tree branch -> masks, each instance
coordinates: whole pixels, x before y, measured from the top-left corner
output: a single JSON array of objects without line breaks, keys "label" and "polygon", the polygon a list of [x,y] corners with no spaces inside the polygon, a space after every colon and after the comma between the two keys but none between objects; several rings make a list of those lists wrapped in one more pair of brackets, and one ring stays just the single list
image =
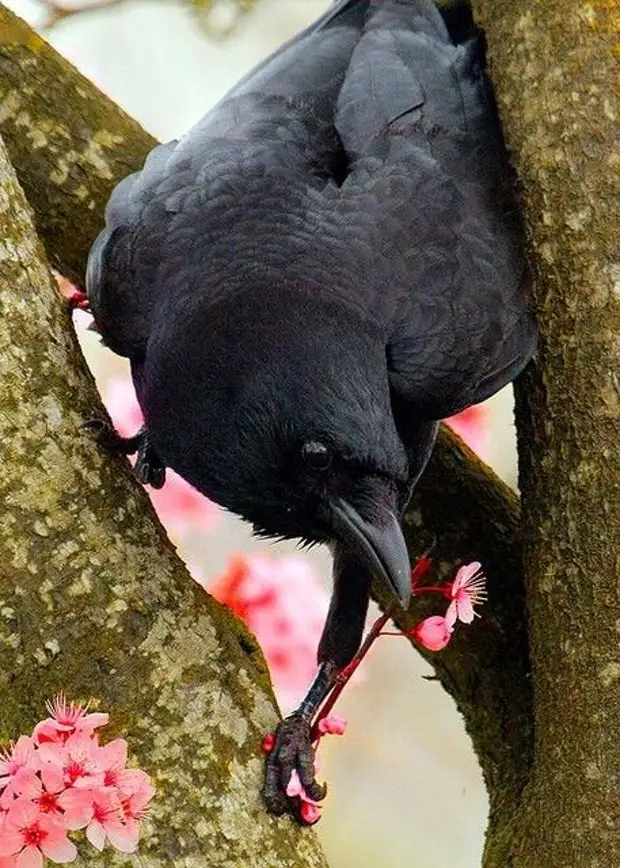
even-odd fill
[{"label": "tree branch", "polygon": [[[41,716],[45,700],[60,690],[75,698],[91,698],[111,713],[112,729],[128,738],[131,752],[158,785],[151,820],[140,849],[140,864],[146,868],[251,865],[267,868],[326,865],[313,834],[267,815],[259,797],[263,768],[260,744],[264,733],[273,729],[277,716],[260,650],[238,621],[191,580],[176,557],[143,492],[135,485],[123,460],[103,459],[97,446],[77,428],[93,412],[98,400],[31,222],[31,214],[0,139],[0,442],[2,450],[0,549],[0,738],[5,742],[30,729]],[[79,865],[108,867],[138,863],[108,850],[80,858]]]}]

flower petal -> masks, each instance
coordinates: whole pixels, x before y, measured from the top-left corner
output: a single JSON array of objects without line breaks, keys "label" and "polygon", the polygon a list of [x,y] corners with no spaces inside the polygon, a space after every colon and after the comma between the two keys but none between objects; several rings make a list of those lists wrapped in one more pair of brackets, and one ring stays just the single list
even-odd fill
[{"label": "flower petal", "polygon": [[453,629],[457,619],[457,603],[453,600],[449,605],[445,617],[445,622],[449,629]]},{"label": "flower petal", "polygon": [[93,792],[89,790],[71,788],[60,794],[58,798],[58,803],[65,812],[60,825],[69,830],[76,830],[81,829],[87,826],[93,817]]},{"label": "flower petal", "polygon": [[119,822],[106,824],[106,828],[108,839],[113,847],[121,852],[132,853],[137,849],[139,836],[139,823],[123,823]]},{"label": "flower petal", "polygon": [[468,624],[472,623],[474,619],[474,611],[470,595],[467,591],[460,591],[456,600],[456,606],[458,617],[463,623]]},{"label": "flower petal", "polygon": [[30,801],[26,799],[17,799],[12,805],[7,815],[6,822],[8,828],[12,830],[17,829],[21,829],[34,823],[39,817],[39,812],[36,806]]},{"label": "flower petal", "polygon": [[97,850],[102,851],[106,840],[106,832],[103,826],[97,820],[93,820],[86,828],[86,836],[89,841]]},{"label": "flower petal", "polygon": [[43,868],[43,857],[40,850],[36,847],[31,846],[24,848],[17,858],[17,868]]},{"label": "flower petal", "polygon": [[41,848],[45,856],[57,863],[66,863],[73,862],[77,856],[77,850],[74,844],[68,840],[63,830],[63,835],[48,835],[41,844]]},{"label": "flower petal", "polygon": [[24,842],[23,836],[21,832],[8,829],[5,826],[0,833],[0,856],[10,856],[18,853],[23,846]]},{"label": "flower petal", "polygon": [[302,794],[303,790],[297,771],[294,769],[291,774],[289,782],[286,789],[286,795],[290,797],[300,796]]},{"label": "flower petal", "polygon": [[314,825],[321,817],[319,806],[312,802],[302,801],[300,809],[301,818],[306,825]]},{"label": "flower petal", "polygon": [[460,567],[452,583],[452,590],[453,596],[461,589],[467,586],[468,582],[481,570],[481,563],[476,561]]}]

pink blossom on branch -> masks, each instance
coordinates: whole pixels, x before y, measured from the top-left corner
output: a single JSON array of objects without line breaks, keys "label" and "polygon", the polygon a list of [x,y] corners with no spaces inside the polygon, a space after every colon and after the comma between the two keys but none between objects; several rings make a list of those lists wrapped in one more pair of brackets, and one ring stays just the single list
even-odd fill
[{"label": "pink blossom on branch", "polygon": [[448,625],[446,617],[441,616],[430,616],[414,627],[410,634],[414,640],[428,650],[435,651],[443,650],[449,642],[453,631],[452,627]]},{"label": "pink blossom on branch", "polygon": [[155,792],[148,775],[140,769],[126,769],[127,745],[122,738],[101,747],[95,730],[107,723],[108,715],[100,713],[86,714],[86,708],[58,697],[49,708],[51,716],[35,727],[36,738],[21,737],[15,747],[0,760],[0,768],[4,772],[0,798],[0,868],[43,868],[45,857],[60,864],[74,861],[78,852],[66,833],[85,828],[87,839],[100,850],[107,839],[115,849],[130,854],[137,849],[141,821]]},{"label": "pink blossom on branch", "polygon": [[[392,615],[392,609],[388,607],[372,624],[357,653],[349,664],[339,672],[334,686],[316,715],[311,728],[311,740],[316,750],[321,737],[327,733],[342,734],[347,726],[343,717],[330,714],[340,695],[378,637],[384,635],[408,635],[428,650],[439,651],[445,648],[451,639],[457,618],[467,624],[474,620],[473,606],[486,600],[485,582],[480,563],[476,562],[462,566],[451,583],[435,586],[423,586],[420,582],[431,566],[430,558],[423,557],[414,565],[411,578],[413,594],[434,593],[451,600],[446,616],[434,615],[426,618],[407,633],[385,631],[385,627]],[[310,799],[304,789],[296,771],[292,772],[286,791],[287,796],[292,799],[302,821],[308,825],[319,821],[321,803]],[[277,743],[275,733],[269,733],[263,739],[262,748],[265,753],[270,754]],[[243,575],[239,575],[237,581],[243,581]]]},{"label": "pink blossom on branch", "polygon": [[474,606],[487,600],[486,581],[479,562],[473,562],[460,568],[450,586],[450,593],[451,601],[445,617],[448,626],[452,628],[458,619],[466,624],[472,624],[475,614]]}]

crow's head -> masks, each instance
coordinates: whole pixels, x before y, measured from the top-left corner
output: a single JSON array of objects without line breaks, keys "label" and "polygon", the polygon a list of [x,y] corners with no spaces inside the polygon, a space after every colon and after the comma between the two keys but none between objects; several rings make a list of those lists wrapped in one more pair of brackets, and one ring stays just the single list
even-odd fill
[{"label": "crow's head", "polygon": [[352,313],[313,305],[288,307],[288,317],[266,309],[248,312],[246,303],[229,324],[203,332],[199,341],[186,334],[174,353],[168,348],[157,360],[158,377],[145,403],[149,410],[151,427],[164,460],[207,496],[251,523],[258,535],[300,539],[307,543],[337,541],[385,583],[405,606],[410,596],[410,566],[399,518],[409,492],[408,462],[392,416],[384,338]]}]

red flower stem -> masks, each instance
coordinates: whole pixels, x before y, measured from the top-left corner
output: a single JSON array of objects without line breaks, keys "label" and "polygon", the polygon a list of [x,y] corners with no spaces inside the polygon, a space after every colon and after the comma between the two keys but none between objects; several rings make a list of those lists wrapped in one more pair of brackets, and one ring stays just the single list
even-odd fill
[{"label": "red flower stem", "polygon": [[320,710],[312,726],[311,737],[312,742],[318,742],[322,735],[318,728],[319,722],[329,715],[348,682],[361,663],[375,641],[381,634],[383,628],[392,615],[392,606],[390,606],[372,625],[365,639],[350,664],[342,669],[337,677],[333,688]]}]

